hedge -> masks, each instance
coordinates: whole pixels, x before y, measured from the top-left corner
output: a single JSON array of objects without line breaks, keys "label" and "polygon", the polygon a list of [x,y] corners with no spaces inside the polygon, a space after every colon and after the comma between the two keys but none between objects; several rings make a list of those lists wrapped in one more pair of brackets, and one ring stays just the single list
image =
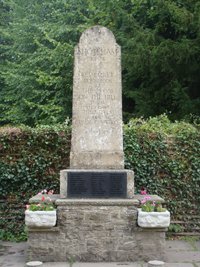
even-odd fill
[{"label": "hedge", "polygon": [[[124,139],[125,167],[135,171],[135,192],[139,193],[141,188],[145,186],[150,194],[157,194],[165,199],[168,208],[172,214],[173,220],[180,222],[182,226],[173,228],[177,231],[183,228],[187,231],[194,231],[198,232],[200,228],[199,222],[200,206],[200,138],[199,125],[194,126],[185,122],[170,122],[166,116],[163,115],[158,117],[145,120],[141,118],[137,119],[133,119],[126,125],[124,125]],[[70,138],[71,127],[64,124],[63,125],[47,126],[40,126],[34,129],[27,127],[6,127],[0,128],[0,214],[1,218],[0,223],[0,239],[25,239],[24,228],[24,213],[25,205],[30,197],[45,188],[54,190],[59,194],[59,170],[69,167]]]},{"label": "hedge", "polygon": [[59,171],[69,166],[70,138],[71,130],[69,126],[62,124],[64,125],[50,126],[41,126],[35,129],[32,129],[28,127],[22,127],[16,128],[12,127],[0,128],[0,216],[0,239],[16,240],[25,239],[24,230],[24,213],[25,205],[30,197],[36,194],[44,188],[55,190],[55,193],[58,193],[59,187]]},{"label": "hedge", "polygon": [[194,126],[184,122],[179,122],[171,123],[165,115],[155,118],[151,118],[146,121],[139,119],[132,120],[125,126],[124,145],[126,160],[126,167],[135,170],[135,178],[136,190],[139,193],[141,187],[146,187],[149,193],[158,195],[162,197],[166,200],[167,207],[170,211],[172,215],[172,221],[179,223],[179,228],[176,224],[171,226],[171,230],[176,231],[200,232],[200,138],[199,125]]}]

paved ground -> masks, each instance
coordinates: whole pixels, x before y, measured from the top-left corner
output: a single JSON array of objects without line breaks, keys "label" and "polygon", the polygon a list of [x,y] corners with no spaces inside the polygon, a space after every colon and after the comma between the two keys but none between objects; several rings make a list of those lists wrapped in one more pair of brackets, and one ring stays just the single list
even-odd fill
[{"label": "paved ground", "polygon": [[[181,241],[167,241],[166,248],[166,260],[165,267],[200,267],[200,241],[188,242],[190,241]],[[26,242],[19,243],[5,242],[0,242],[0,267],[24,267],[25,265]],[[147,263],[139,262],[132,263],[75,263],[72,267],[147,267]],[[42,267],[69,267],[69,263],[58,263],[44,263]]]}]

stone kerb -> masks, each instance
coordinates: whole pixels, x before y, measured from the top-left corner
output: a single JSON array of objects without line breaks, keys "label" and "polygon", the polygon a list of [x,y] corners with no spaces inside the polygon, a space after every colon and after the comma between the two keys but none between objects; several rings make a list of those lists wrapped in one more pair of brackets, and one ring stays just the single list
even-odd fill
[{"label": "stone kerb", "polygon": [[70,168],[87,169],[123,169],[124,165],[123,140],[122,133],[122,102],[121,69],[121,51],[120,47],[116,42],[114,36],[111,31],[103,27],[95,26],[85,31],[80,38],[79,44],[75,48],[74,76],[73,81],[73,105],[72,128],[72,137],[70,159]]}]

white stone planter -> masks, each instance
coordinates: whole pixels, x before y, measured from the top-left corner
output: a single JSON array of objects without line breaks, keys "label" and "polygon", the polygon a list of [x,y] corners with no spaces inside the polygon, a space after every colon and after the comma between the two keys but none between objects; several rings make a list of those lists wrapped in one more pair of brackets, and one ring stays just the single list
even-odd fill
[{"label": "white stone planter", "polygon": [[169,226],[170,224],[170,213],[169,211],[161,212],[145,212],[140,209],[138,209],[138,224],[140,227],[147,228],[164,228]]},{"label": "white stone planter", "polygon": [[32,211],[26,210],[25,213],[25,224],[30,227],[52,227],[56,225],[56,210],[50,211]]}]

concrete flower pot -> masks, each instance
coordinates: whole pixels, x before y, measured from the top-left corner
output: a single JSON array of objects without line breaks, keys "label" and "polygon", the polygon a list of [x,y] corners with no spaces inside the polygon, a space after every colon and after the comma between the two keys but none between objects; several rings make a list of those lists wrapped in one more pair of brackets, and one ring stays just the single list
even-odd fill
[{"label": "concrete flower pot", "polygon": [[26,210],[25,213],[25,224],[30,227],[52,227],[56,225],[56,210],[50,211],[34,211]]},{"label": "concrete flower pot", "polygon": [[170,224],[170,213],[169,211],[161,212],[145,212],[140,209],[138,209],[138,224],[140,227],[147,228],[165,228],[169,226]]}]

